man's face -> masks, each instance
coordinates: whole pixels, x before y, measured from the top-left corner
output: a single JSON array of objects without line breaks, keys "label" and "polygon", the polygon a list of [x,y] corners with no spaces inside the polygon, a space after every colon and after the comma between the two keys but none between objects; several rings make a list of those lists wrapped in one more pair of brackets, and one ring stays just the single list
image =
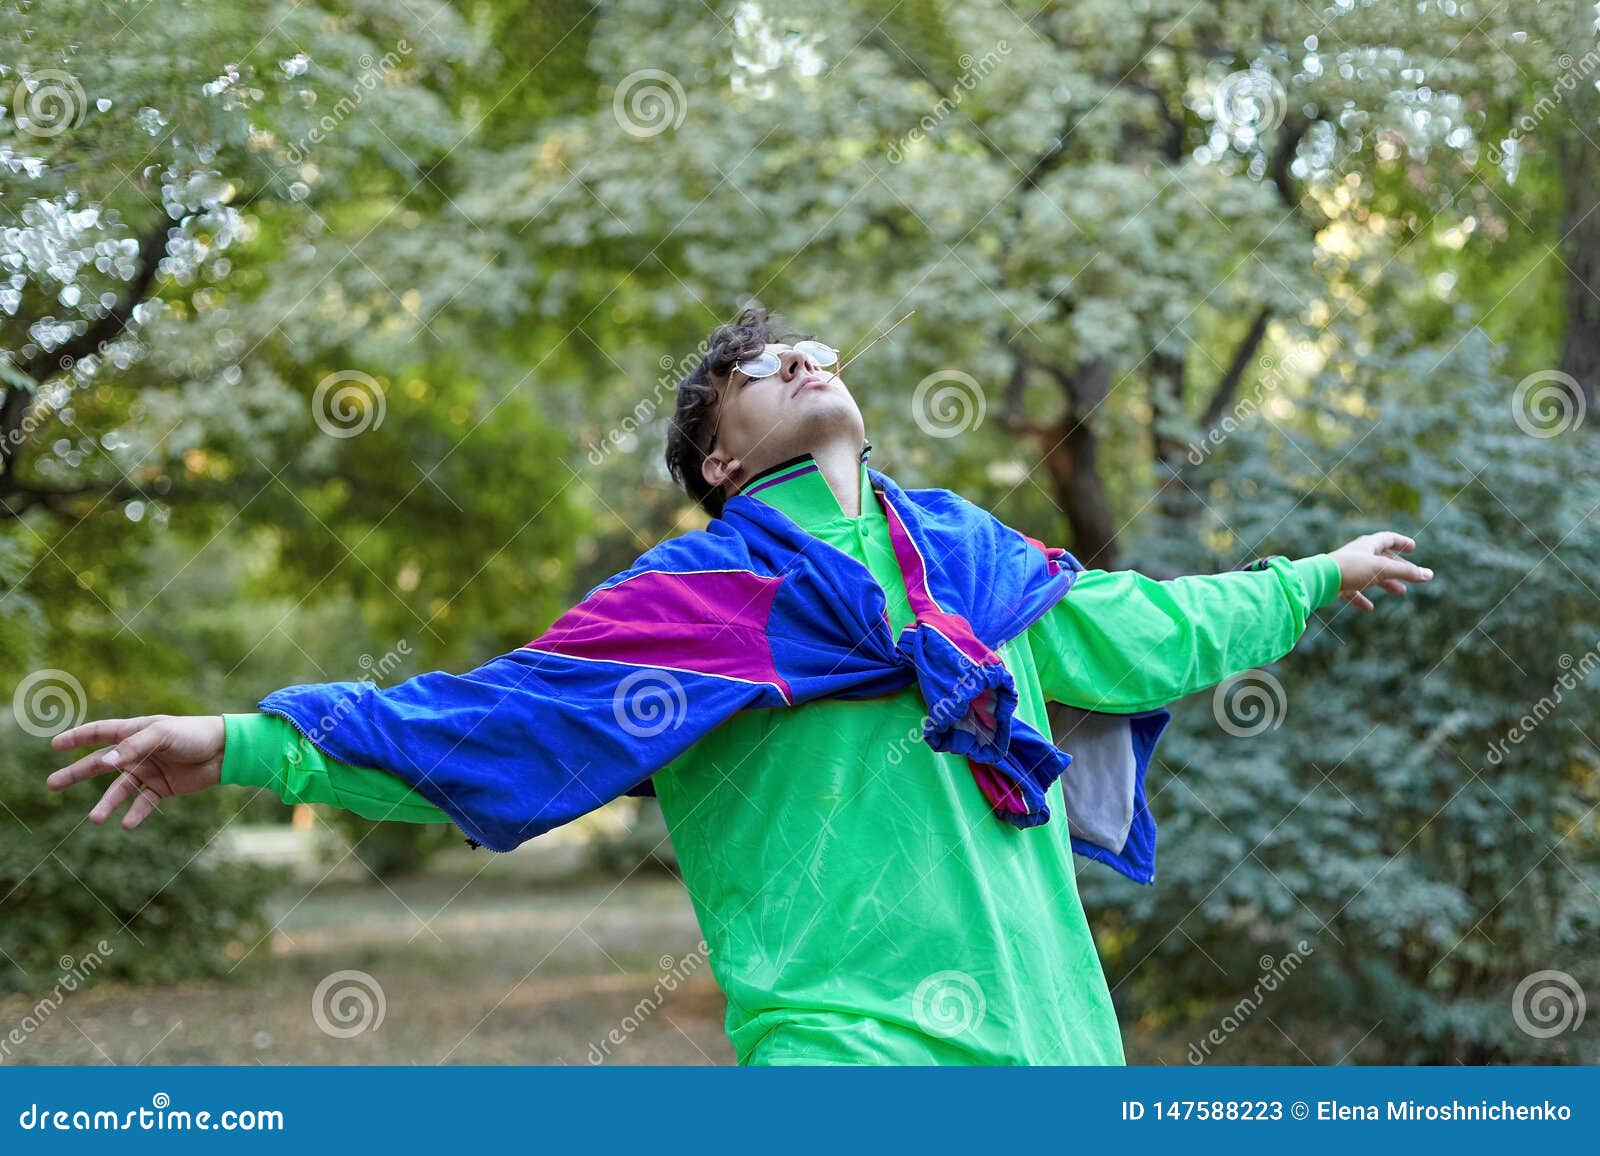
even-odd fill
[{"label": "man's face", "polygon": [[735,486],[770,466],[808,452],[836,439],[864,445],[864,423],[857,405],[835,367],[824,369],[803,353],[786,344],[771,343],[764,347],[779,359],[778,371],[755,379],[735,367],[721,387],[716,443],[702,470],[707,481],[716,487],[731,479]]}]

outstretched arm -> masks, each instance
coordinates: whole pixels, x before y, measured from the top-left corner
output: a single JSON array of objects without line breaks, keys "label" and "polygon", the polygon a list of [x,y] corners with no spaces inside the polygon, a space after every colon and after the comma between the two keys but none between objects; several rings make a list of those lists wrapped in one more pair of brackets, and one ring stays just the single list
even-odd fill
[{"label": "outstretched arm", "polygon": [[51,742],[58,752],[95,744],[110,744],[49,775],[46,786],[57,791],[99,775],[116,775],[89,814],[91,823],[104,823],[125,803],[130,803],[121,823],[126,830],[139,826],[163,798],[195,793],[220,783],[270,788],[287,803],[326,803],[372,819],[425,823],[450,820],[400,779],[383,772],[353,766],[325,756],[284,720],[263,714],[146,717],[92,721],[59,734]]},{"label": "outstretched arm", "polygon": [[[740,617],[749,600],[714,601],[678,573],[652,568],[647,553],[641,570],[595,590],[538,638],[462,674],[431,670],[386,688],[364,681],[299,685],[276,690],[259,704],[262,711],[285,718],[327,758],[387,773],[408,784],[475,842],[504,852],[630,792],[732,714],[753,705],[776,706],[785,699],[781,683],[726,675],[754,651],[770,666],[770,646],[763,626]],[[91,755],[59,773],[58,785],[116,770],[118,777],[98,812],[103,817],[136,794],[135,823],[163,797],[202,789],[221,780],[228,734],[223,718],[118,720],[99,731],[76,731],[56,740],[60,748],[96,741],[117,742],[117,753]],[[749,572],[716,570],[761,584],[771,581]],[[670,669],[654,665],[663,653],[683,657]],[[706,630],[708,615],[723,614],[725,629]]]},{"label": "outstretched arm", "polygon": [[1295,561],[1272,559],[1263,569],[1158,581],[1133,572],[1088,571],[1080,575],[1071,592],[1028,632],[1046,698],[1084,709],[1127,714],[1152,709],[1285,655],[1300,637],[1313,610],[1341,596],[1363,611],[1374,605],[1363,592],[1374,586],[1401,595],[1409,582],[1428,582],[1433,573],[1394,555],[1415,549],[1413,539],[1386,531],[1356,539],[1336,551]]}]

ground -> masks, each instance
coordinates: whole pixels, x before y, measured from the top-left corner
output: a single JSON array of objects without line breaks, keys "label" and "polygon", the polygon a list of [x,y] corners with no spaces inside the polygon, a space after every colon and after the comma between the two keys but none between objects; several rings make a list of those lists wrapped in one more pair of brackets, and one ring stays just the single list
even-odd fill
[{"label": "ground", "polygon": [[[664,874],[544,881],[501,870],[472,874],[446,868],[386,885],[345,876],[311,889],[291,888],[274,906],[275,931],[224,979],[162,987],[97,983],[74,994],[12,1053],[10,1062],[58,1064],[727,1064],[733,1055],[722,1030],[723,1002],[700,952],[698,930],[682,884]],[[325,978],[342,970],[366,972],[382,991],[383,1020],[345,1037],[324,1031],[313,1011],[313,994]],[[359,977],[330,983],[320,1018],[338,1033],[377,1019],[360,1004],[370,982]],[[0,1023],[19,1023],[33,1001],[0,1000]]]},{"label": "ground", "polygon": [[[232,972],[217,980],[160,986],[97,982],[73,993],[0,1061],[27,1064],[730,1064],[734,1054],[723,1033],[724,1002],[709,973],[689,899],[680,881],[659,868],[637,869],[625,877],[584,867],[594,859],[579,846],[554,840],[504,857],[463,850],[441,854],[420,874],[382,884],[349,860],[333,871],[308,851],[307,839],[283,827],[242,831],[230,850],[254,861],[289,866],[298,878],[273,903],[271,933],[254,946],[246,945]],[[1186,1064],[1189,1034],[1124,1026],[1129,1062]],[[1271,1025],[1262,1024],[1226,1062],[1306,1063]],[[27,1024],[34,999],[0,999],[0,1025]]]}]

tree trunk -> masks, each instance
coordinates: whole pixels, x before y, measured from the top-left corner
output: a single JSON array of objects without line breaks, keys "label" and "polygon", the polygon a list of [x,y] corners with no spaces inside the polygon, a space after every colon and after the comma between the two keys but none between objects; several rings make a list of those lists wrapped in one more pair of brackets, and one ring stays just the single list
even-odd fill
[{"label": "tree trunk", "polygon": [[1083,364],[1076,375],[1054,374],[1068,396],[1062,421],[1039,434],[1045,463],[1053,483],[1057,503],[1066,516],[1072,531],[1072,554],[1088,568],[1113,569],[1117,563],[1117,532],[1097,461],[1097,436],[1091,421],[1097,400],[1106,397],[1112,369],[1108,361],[1099,359]]},{"label": "tree trunk", "polygon": [[1157,489],[1154,504],[1161,517],[1176,521],[1190,521],[1199,514],[1200,505],[1193,491],[1186,485],[1185,476],[1190,445],[1182,435],[1188,430],[1185,406],[1186,395],[1185,363],[1183,357],[1158,351],[1151,358],[1151,433]]}]

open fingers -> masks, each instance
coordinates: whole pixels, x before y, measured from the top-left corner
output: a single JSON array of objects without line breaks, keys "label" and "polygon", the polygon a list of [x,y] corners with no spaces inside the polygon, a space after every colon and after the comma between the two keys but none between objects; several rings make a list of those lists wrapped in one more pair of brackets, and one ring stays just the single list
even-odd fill
[{"label": "open fingers", "polygon": [[72,763],[51,773],[45,780],[47,788],[54,791],[59,791],[83,781],[119,769],[103,761],[106,752],[102,750],[86,755]]},{"label": "open fingers", "polygon": [[1408,560],[1392,557],[1384,558],[1378,573],[1378,583],[1382,584],[1389,581],[1396,581],[1414,583],[1422,583],[1431,580],[1433,573],[1431,569],[1418,566]]},{"label": "open fingers", "polygon": [[[99,743],[118,743],[122,746],[95,751],[52,773],[46,778],[46,787],[58,791],[95,776],[137,765],[129,756],[140,751],[155,737],[155,724],[164,716],[142,716],[136,718],[96,720],[60,733],[52,738],[52,748],[63,750]],[[134,742],[139,735],[150,736],[141,743]]]},{"label": "open fingers", "polygon": [[135,828],[154,811],[161,797],[153,791],[141,785],[137,794],[124,816],[121,825],[123,829],[128,830]]},{"label": "open fingers", "polygon": [[116,718],[91,721],[69,729],[54,736],[50,742],[54,750],[61,751],[84,746],[119,742],[130,735],[144,728],[159,716],[142,716],[135,718]]},{"label": "open fingers", "polygon": [[90,822],[98,825],[103,823],[131,796],[140,790],[139,781],[131,774],[123,773],[115,779],[89,813]]},{"label": "open fingers", "polygon": [[1340,595],[1357,610],[1365,612],[1374,609],[1374,605],[1370,599],[1360,592],[1347,592]]},{"label": "open fingers", "polygon": [[1392,551],[1407,553],[1413,552],[1417,546],[1413,539],[1393,531],[1382,531],[1371,536],[1373,550],[1377,553]]},{"label": "open fingers", "polygon": [[102,754],[105,764],[129,771],[138,771],[151,756],[164,749],[171,740],[171,728],[159,717],[155,722],[133,733]]}]

